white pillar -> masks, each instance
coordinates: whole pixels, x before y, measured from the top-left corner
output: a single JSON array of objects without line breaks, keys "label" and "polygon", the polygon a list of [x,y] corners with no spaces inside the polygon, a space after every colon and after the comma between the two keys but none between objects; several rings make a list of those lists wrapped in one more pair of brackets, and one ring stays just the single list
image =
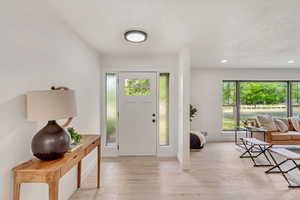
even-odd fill
[{"label": "white pillar", "polygon": [[190,53],[188,48],[183,48],[179,53],[178,77],[178,134],[178,148],[177,159],[181,164],[183,169],[189,169],[190,153],[190,145],[189,141],[190,125],[189,111],[190,101],[190,78],[191,64],[191,60]]}]

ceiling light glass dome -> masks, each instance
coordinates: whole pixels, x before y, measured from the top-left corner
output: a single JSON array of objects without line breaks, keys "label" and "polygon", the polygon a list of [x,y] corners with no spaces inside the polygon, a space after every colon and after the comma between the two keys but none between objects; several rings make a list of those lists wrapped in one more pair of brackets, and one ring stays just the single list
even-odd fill
[{"label": "ceiling light glass dome", "polygon": [[124,36],[127,41],[134,43],[139,43],[143,42],[147,40],[147,33],[143,31],[137,30],[131,30],[126,32],[125,32]]}]

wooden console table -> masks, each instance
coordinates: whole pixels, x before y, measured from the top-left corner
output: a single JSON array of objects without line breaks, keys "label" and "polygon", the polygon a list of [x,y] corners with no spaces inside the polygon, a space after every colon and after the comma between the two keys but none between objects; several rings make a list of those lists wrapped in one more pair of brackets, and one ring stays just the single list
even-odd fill
[{"label": "wooden console table", "polygon": [[58,200],[58,192],[59,180],[70,170],[77,164],[77,188],[80,188],[81,178],[81,160],[93,150],[97,147],[97,188],[101,187],[100,186],[100,171],[101,149],[101,135],[83,135],[81,143],[83,144],[72,152],[66,153],[63,158],[57,160],[51,161],[42,161],[35,158],[24,163],[18,166],[13,169],[14,179],[14,192],[13,196],[14,200],[20,200],[20,188],[22,183],[47,183],[49,186],[49,200]]}]

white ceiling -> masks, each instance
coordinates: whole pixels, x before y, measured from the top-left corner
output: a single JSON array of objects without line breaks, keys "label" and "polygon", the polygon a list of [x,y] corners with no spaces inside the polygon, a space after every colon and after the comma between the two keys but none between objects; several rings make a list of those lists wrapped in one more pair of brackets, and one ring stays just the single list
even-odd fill
[{"label": "white ceiling", "polygon": [[[85,40],[96,48],[101,54],[108,55],[152,55],[175,54],[184,46],[189,46],[192,54],[192,66],[208,68],[212,67],[225,68],[283,68],[300,67],[300,0],[295,0],[49,0],[68,24]],[[142,44],[130,44],[123,39],[123,33],[130,29],[138,29],[145,30],[149,35],[148,41]],[[287,64],[287,60],[295,60],[296,64]],[[219,63],[223,59],[227,59],[229,63],[223,64]]]}]

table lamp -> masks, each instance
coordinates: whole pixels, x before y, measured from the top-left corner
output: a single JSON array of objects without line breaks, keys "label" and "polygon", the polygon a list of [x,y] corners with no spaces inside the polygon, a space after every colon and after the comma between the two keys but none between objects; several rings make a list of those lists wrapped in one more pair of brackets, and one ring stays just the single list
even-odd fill
[{"label": "table lamp", "polygon": [[36,91],[31,91],[26,94],[27,98],[27,119],[31,121],[42,121],[46,120],[48,121],[47,125],[43,128],[33,137],[31,147],[33,154],[38,158],[42,160],[54,160],[63,157],[64,153],[68,151],[70,144],[70,137],[63,128],[56,123],[56,120],[64,119],[77,116],[75,94],[74,90],[56,90],[53,87],[52,90]]}]

